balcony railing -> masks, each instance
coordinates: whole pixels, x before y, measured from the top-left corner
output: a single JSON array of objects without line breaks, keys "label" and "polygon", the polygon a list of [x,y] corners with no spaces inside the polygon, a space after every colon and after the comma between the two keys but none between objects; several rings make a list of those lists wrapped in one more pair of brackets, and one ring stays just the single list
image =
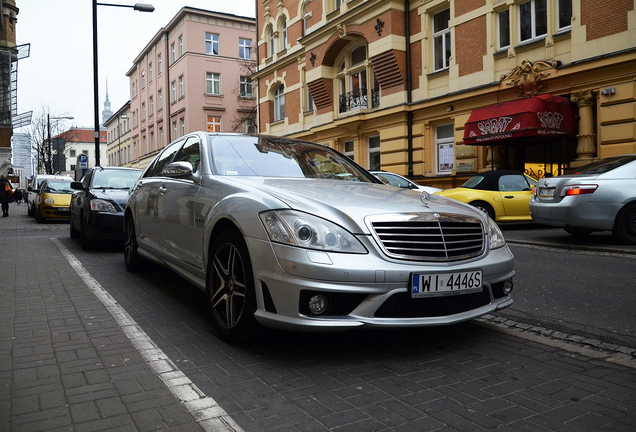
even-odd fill
[{"label": "balcony railing", "polygon": [[[343,113],[349,111],[359,109],[368,109],[368,93],[366,88],[359,89],[340,95],[339,104],[339,113]],[[379,90],[371,90],[372,101],[371,108],[377,108],[380,104],[380,97]]]}]

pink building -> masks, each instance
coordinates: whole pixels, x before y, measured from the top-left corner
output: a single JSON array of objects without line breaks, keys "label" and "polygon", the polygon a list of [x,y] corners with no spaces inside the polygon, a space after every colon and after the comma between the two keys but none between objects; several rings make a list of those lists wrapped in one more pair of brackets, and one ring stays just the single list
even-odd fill
[{"label": "pink building", "polygon": [[130,151],[131,159],[127,166],[145,167],[160,150],[172,141],[192,131],[201,130],[228,132],[253,132],[256,107],[255,93],[249,78],[255,67],[256,28],[255,19],[188,7],[183,7],[165,27],[160,29],[137,57],[127,74],[130,80]]}]

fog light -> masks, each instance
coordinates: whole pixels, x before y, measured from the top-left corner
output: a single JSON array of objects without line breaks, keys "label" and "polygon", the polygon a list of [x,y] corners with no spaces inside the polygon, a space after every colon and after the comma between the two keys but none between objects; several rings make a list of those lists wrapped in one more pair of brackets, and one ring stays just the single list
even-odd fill
[{"label": "fog light", "polygon": [[513,289],[513,284],[512,279],[509,279],[504,282],[503,289],[504,294],[508,295]]},{"label": "fog light", "polygon": [[310,298],[309,309],[313,314],[318,315],[322,313],[326,310],[327,306],[327,299],[322,295],[316,295]]}]

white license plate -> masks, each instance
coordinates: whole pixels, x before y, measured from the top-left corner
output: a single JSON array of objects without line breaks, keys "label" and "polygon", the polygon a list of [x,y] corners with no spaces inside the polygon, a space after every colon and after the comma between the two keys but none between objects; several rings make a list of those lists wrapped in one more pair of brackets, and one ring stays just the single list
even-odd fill
[{"label": "white license plate", "polygon": [[67,207],[63,208],[58,208],[57,210],[60,212],[68,212],[69,210],[69,208]]},{"label": "white license plate", "polygon": [[476,269],[475,271],[448,273],[429,273],[421,274],[415,273],[411,274],[411,297],[415,298],[458,295],[477,292],[481,292],[483,288],[482,281],[482,271]]},{"label": "white license plate", "polygon": [[554,197],[555,192],[555,188],[539,188],[539,196],[542,197]]}]

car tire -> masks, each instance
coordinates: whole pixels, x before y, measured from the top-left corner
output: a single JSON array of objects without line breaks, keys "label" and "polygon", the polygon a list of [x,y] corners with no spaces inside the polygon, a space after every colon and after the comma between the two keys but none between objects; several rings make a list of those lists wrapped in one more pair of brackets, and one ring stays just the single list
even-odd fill
[{"label": "car tire", "polygon": [[143,266],[143,259],[138,252],[138,247],[135,230],[134,221],[131,216],[127,216],[124,223],[124,260],[127,271],[134,272],[141,270]]},{"label": "car tire", "polygon": [[585,237],[590,235],[593,231],[593,230],[586,229],[573,227],[569,226],[567,226],[563,229],[569,234],[578,237]]},{"label": "car tire", "polygon": [[235,230],[222,232],[211,245],[206,275],[206,289],[209,310],[214,328],[223,340],[230,343],[236,343],[247,342],[255,338],[258,328],[258,324],[254,316],[256,309],[256,300],[252,267],[246,244],[241,234]]},{"label": "car tire", "polygon": [[45,221],[45,220],[42,216],[39,208],[36,208],[34,211],[34,215],[37,222],[40,223],[44,223]]},{"label": "car tire", "polygon": [[495,214],[494,210],[491,205],[485,202],[481,201],[475,201],[470,203],[470,204],[486,214],[494,221],[495,219]]},{"label": "car tire", "polygon": [[74,227],[72,219],[72,217],[70,221],[69,220],[70,231],[70,235],[71,239],[75,239],[75,240],[80,238],[80,231],[79,231]]},{"label": "car tire", "polygon": [[614,236],[620,243],[632,245],[636,244],[636,203],[632,203],[620,210],[616,218],[612,232]]},{"label": "car tire", "polygon": [[27,203],[27,210],[28,215],[32,217],[35,216],[33,208],[33,206],[32,206]]}]

